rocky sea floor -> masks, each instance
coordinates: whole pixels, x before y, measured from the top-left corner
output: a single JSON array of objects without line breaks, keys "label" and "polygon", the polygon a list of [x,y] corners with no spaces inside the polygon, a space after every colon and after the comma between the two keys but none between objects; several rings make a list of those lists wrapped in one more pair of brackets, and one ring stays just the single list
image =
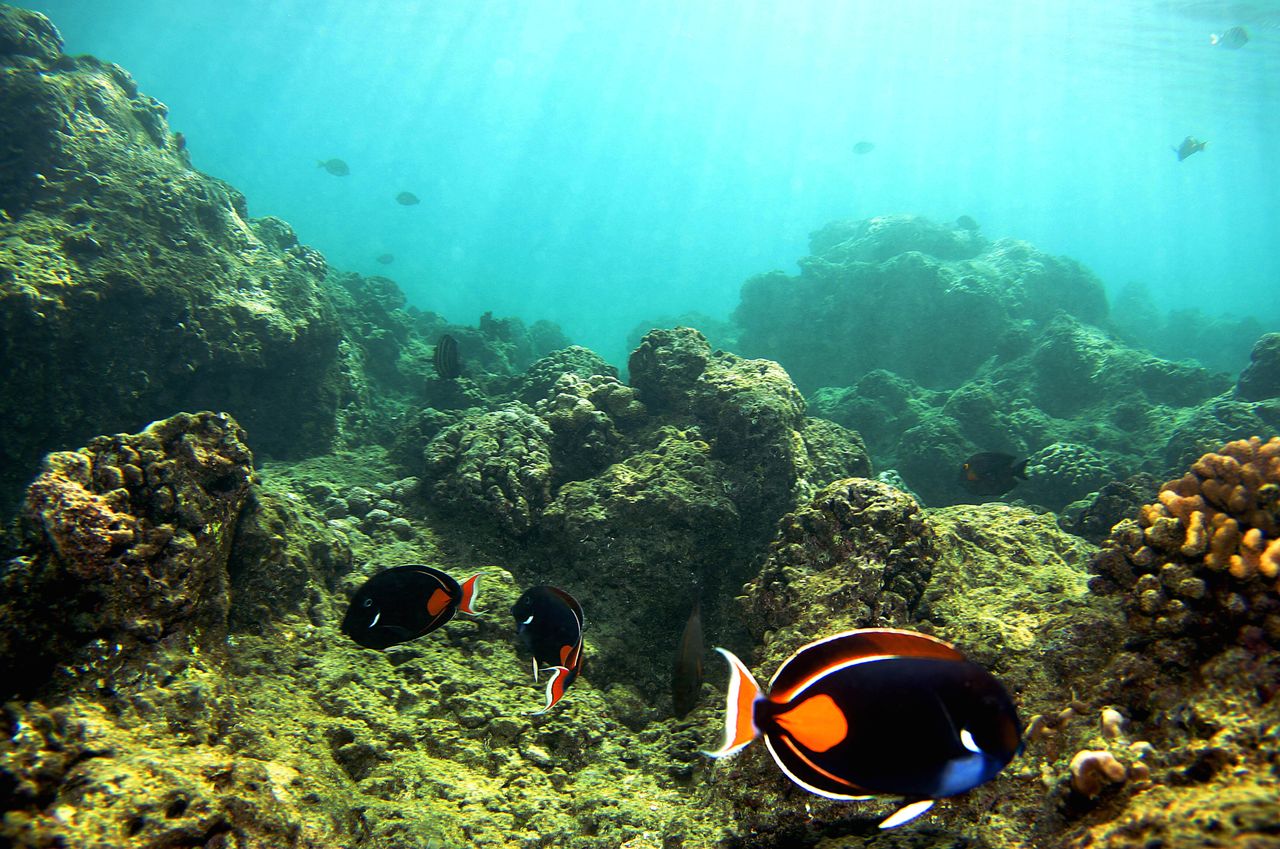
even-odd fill
[{"label": "rocky sea floor", "polygon": [[[13,517],[0,540],[0,847],[742,847],[1280,847],[1280,333],[1240,342],[1240,325],[1205,318],[1188,337],[1202,347],[1253,351],[1237,375],[1149,353],[1142,333],[1112,317],[1101,283],[1079,263],[973,229],[900,214],[819,229],[798,275],[750,279],[731,322],[663,327],[638,331],[625,375],[548,324],[485,315],[469,327],[408,305],[393,280],[335,271],[278,219],[253,219],[236,189],[192,169],[157,103],[115,65],[63,54],[55,27],[39,14],[0,5],[0,323],[6,368],[0,378],[0,508]],[[696,594],[709,644],[731,647],[763,680],[808,641],[857,627],[911,628],[951,641],[1007,685],[1026,725],[1025,750],[994,780],[895,830],[876,828],[900,800],[833,803],[790,784],[759,744],[726,761],[703,756],[721,740],[727,667],[710,654],[696,709],[674,717],[670,666]],[[338,629],[352,593],[379,569],[414,562],[481,579],[476,614],[384,652],[361,648]],[[569,588],[585,608],[585,673],[549,713],[516,639],[511,607],[523,589],[542,582]],[[959,461],[983,449],[1030,457],[1027,481],[981,504],[956,481]],[[434,355],[445,334],[457,341],[461,376],[442,376]]]}]

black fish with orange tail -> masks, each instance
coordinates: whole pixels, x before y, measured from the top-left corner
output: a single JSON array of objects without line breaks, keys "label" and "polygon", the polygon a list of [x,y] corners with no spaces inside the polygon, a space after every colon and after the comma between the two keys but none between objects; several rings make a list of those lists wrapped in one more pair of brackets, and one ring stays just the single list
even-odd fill
[{"label": "black fish with orange tail", "polygon": [[985,669],[969,661],[949,643],[913,631],[867,629],[843,633],[805,645],[781,665],[764,693],[742,661],[723,648],[716,648],[731,664],[724,745],[710,757],[731,756],[761,735],[778,766],[793,782],[815,794],[838,800],[857,800],[885,794],[906,797],[909,803],[879,824],[882,829],[897,826],[925,812],[937,799],[957,795],[993,779],[1021,749],[1021,726],[1014,704],[1004,687]]},{"label": "black fish with orange tail", "polygon": [[1018,460],[1015,456],[998,452],[980,452],[969,457],[961,466],[959,474],[959,484],[972,494],[983,496],[1001,496],[1016,487],[1018,481],[1027,479],[1026,468],[1030,458]]},{"label": "black fish with orange tail", "polygon": [[512,611],[520,640],[534,655],[534,681],[538,680],[540,668],[550,673],[546,688],[546,704],[539,714],[551,709],[563,696],[568,687],[581,674],[583,662],[583,614],[581,606],[570,594],[556,587],[541,585],[526,590],[513,606]]},{"label": "black fish with orange tail", "polygon": [[391,568],[374,575],[357,591],[343,619],[341,630],[363,647],[375,649],[382,649],[420,637],[443,626],[459,611],[472,615],[479,574],[472,575],[461,583],[442,571],[425,565],[406,565]]}]

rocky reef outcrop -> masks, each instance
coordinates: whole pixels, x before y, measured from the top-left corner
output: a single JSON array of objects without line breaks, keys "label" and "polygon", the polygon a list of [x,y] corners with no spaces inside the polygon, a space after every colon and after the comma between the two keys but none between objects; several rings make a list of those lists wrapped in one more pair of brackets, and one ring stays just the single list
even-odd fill
[{"label": "rocky reef outcrop", "polygon": [[276,219],[252,220],[240,192],[193,169],[167,123],[164,105],[140,92],[125,69],[93,58],[64,56],[56,31],[38,14],[8,8],[0,25],[0,111],[6,116],[5,149],[0,151],[0,323],[4,361],[24,363],[0,375],[0,417],[5,421],[0,484],[10,493],[34,472],[40,455],[53,447],[77,443],[102,429],[127,429],[182,409],[226,409],[261,435],[260,449],[288,457],[325,449],[334,435],[339,329],[334,309],[321,291],[327,265],[319,253],[299,245],[289,226]]},{"label": "rocky reef outcrop", "polygon": [[[982,500],[962,486],[957,471],[963,460],[980,451],[997,451],[1028,459],[1029,480],[1004,497],[1059,511],[1110,483],[1141,473],[1166,476],[1224,439],[1276,432],[1276,403],[1260,388],[1231,391],[1230,378],[1189,362],[1164,360],[1126,344],[1111,327],[1100,283],[1075,262],[1045,256],[1027,244],[1003,240],[992,244],[973,233],[908,215],[831,225],[815,234],[798,278],[775,275],[747,282],[735,318],[744,326],[740,344],[751,354],[778,359],[808,393],[809,411],[861,433],[879,467],[895,469],[928,505],[942,505]],[[1262,385],[1268,357],[1265,339],[1244,386]]]}]

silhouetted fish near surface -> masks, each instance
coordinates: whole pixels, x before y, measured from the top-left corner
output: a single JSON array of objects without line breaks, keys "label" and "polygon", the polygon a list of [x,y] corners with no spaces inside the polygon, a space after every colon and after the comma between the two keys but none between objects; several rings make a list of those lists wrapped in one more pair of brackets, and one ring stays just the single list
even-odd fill
[{"label": "silhouetted fish near surface", "polygon": [[408,191],[397,194],[395,198],[396,202],[402,205],[415,205],[420,203],[419,197]]},{"label": "silhouetted fish near surface", "polygon": [[904,796],[909,802],[879,825],[891,829],[925,812],[937,799],[961,794],[994,778],[1021,749],[1021,724],[1009,693],[990,673],[941,640],[911,631],[868,629],[843,633],[803,646],[778,668],[765,694],[744,664],[728,650],[716,648],[731,665],[723,747],[709,756],[724,757],[735,753],[762,735],[771,755],[787,777],[807,791],[836,800],[858,800],[880,795]]},{"label": "silhouetted fish near surface", "polygon": [[855,154],[864,155],[872,152],[875,148],[875,144],[872,142],[863,140],[854,144],[852,149]]},{"label": "silhouetted fish near surface", "polygon": [[672,680],[672,691],[674,715],[678,718],[683,718],[696,706],[701,690],[703,678],[703,657],[705,652],[699,599],[695,601],[689,617],[684,628],[674,661]]},{"label": "silhouetted fish near surface", "polygon": [[373,576],[357,591],[343,619],[341,630],[363,647],[381,649],[420,637],[444,625],[459,611],[472,614],[479,574],[473,575],[461,583],[442,571],[425,565],[408,565],[389,568]]},{"label": "silhouetted fish near surface", "polygon": [[1177,148],[1170,147],[1177,156],[1180,162],[1193,154],[1205,149],[1207,142],[1198,140],[1191,136],[1187,136]]},{"label": "silhouetted fish near surface", "polygon": [[1019,461],[1015,456],[998,452],[981,452],[971,456],[960,467],[959,482],[966,490],[975,495],[994,496],[1001,495],[1016,487],[1018,479],[1026,480],[1026,468],[1029,458]]},{"label": "silhouetted fish near surface", "polygon": [[330,174],[336,176],[346,176],[350,173],[348,165],[341,159],[335,158],[318,162],[318,167],[325,169]]},{"label": "silhouetted fish near surface", "polygon": [[1241,26],[1234,26],[1219,34],[1213,34],[1209,35],[1211,45],[1218,46],[1227,49],[1238,49],[1242,47],[1250,40],[1245,28]]},{"label": "silhouetted fish near surface", "polygon": [[541,663],[550,674],[546,687],[546,705],[539,713],[544,713],[560,700],[569,686],[581,673],[583,661],[583,614],[581,606],[570,594],[556,587],[541,585],[526,590],[519,598],[512,609],[518,635],[522,644],[534,654],[534,681],[538,680]]},{"label": "silhouetted fish near surface", "polygon": [[433,358],[433,364],[438,376],[445,380],[453,380],[461,376],[461,366],[459,357],[458,344],[455,338],[448,334],[444,334],[439,339],[435,347]]},{"label": "silhouetted fish near surface", "polygon": [[395,258],[394,255],[388,253],[380,255],[375,260],[380,264],[387,265],[393,263]]}]

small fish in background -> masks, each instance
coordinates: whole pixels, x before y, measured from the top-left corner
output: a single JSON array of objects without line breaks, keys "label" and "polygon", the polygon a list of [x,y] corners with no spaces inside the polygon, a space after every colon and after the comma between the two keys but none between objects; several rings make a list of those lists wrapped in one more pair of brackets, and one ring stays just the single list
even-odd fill
[{"label": "small fish in background", "polygon": [[1209,37],[1211,45],[1233,50],[1243,47],[1249,40],[1249,36],[1245,28],[1241,26],[1234,26],[1219,34],[1211,34]]},{"label": "small fish in background", "polygon": [[1022,728],[1014,703],[1001,683],[946,642],[913,631],[867,629],[843,633],[805,645],[783,663],[764,692],[745,665],[727,649],[716,648],[731,665],[723,747],[708,756],[719,758],[734,754],[762,735],[776,764],[790,780],[811,793],[838,800],[862,800],[881,795],[904,796],[908,803],[879,824],[881,829],[896,827],[925,812],[939,799],[964,793],[994,778],[1021,749]]},{"label": "small fish in background", "polygon": [[395,258],[394,255],[388,253],[380,255],[376,258],[376,262],[383,265],[388,265],[394,262]]},{"label": "small fish in background", "polygon": [[417,196],[410,192],[405,191],[396,195],[395,199],[397,203],[407,206],[416,205],[421,202]]},{"label": "small fish in background", "polygon": [[459,611],[472,615],[479,574],[472,575],[461,583],[442,571],[425,565],[407,565],[390,568],[378,573],[363,584],[351,600],[340,629],[363,647],[379,650],[420,637],[443,626]]},{"label": "small fish in background", "polygon": [[1191,136],[1187,136],[1177,148],[1170,147],[1177,156],[1180,162],[1193,154],[1204,150],[1208,142],[1198,140]]},{"label": "small fish in background", "polygon": [[439,339],[434,349],[433,364],[437,375],[444,380],[454,380],[461,376],[461,366],[457,340],[449,334],[444,334]]},{"label": "small fish in background", "polygon": [[679,643],[673,665],[672,692],[674,715],[678,718],[683,718],[696,707],[703,680],[703,658],[705,653],[700,606],[700,599],[696,598]]},{"label": "small fish in background", "polygon": [[858,155],[864,155],[868,154],[874,150],[876,146],[873,142],[863,140],[854,144],[852,148],[853,152]]},{"label": "small fish in background", "polygon": [[1019,479],[1027,480],[1026,469],[1029,458],[1018,460],[1015,456],[998,452],[981,452],[973,455],[961,464],[959,475],[959,483],[970,493],[983,496],[997,496],[1005,494],[1016,486]]},{"label": "small fish in background", "polygon": [[512,607],[518,636],[523,646],[532,652],[534,680],[538,681],[540,664],[545,665],[542,669],[551,673],[546,686],[546,706],[538,714],[547,712],[560,700],[571,683],[581,674],[583,663],[583,614],[581,606],[570,594],[556,587],[541,585],[526,590]]},{"label": "small fish in background", "polygon": [[981,228],[977,221],[968,215],[962,215],[956,219],[956,228],[971,232],[976,232]]},{"label": "small fish in background", "polygon": [[187,144],[186,136],[181,132],[175,132],[173,135],[173,141],[175,149],[179,152],[185,151]]},{"label": "small fish in background", "polygon": [[332,175],[337,176],[346,176],[350,173],[348,165],[341,159],[335,158],[318,162],[318,167],[322,168]]}]

